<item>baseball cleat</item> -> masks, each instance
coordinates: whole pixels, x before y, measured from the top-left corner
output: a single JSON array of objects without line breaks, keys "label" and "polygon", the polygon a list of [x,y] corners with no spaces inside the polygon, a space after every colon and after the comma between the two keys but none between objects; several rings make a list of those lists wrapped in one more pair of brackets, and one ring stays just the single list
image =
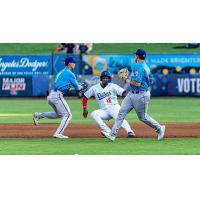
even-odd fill
[{"label": "baseball cleat", "polygon": [[103,137],[107,137],[105,136],[109,134],[109,133],[104,131],[102,131],[100,132]]},{"label": "baseball cleat", "polygon": [[134,132],[128,132],[128,137],[135,137],[136,136]]},{"label": "baseball cleat", "polygon": [[68,139],[70,137],[60,134],[56,134],[52,137],[56,138],[63,139]]},{"label": "baseball cleat", "polygon": [[112,134],[110,134],[106,137],[113,142],[114,142],[114,141],[116,138],[116,136]]},{"label": "baseball cleat", "polygon": [[101,134],[105,137],[112,141],[114,141],[116,137],[116,136],[110,133],[104,132],[106,131],[101,131]]},{"label": "baseball cleat", "polygon": [[37,126],[39,125],[39,113],[35,112],[37,113],[34,113],[33,118],[34,125]]},{"label": "baseball cleat", "polygon": [[164,138],[165,132],[165,127],[163,124],[160,129],[157,131],[158,135],[158,140],[162,140]]}]

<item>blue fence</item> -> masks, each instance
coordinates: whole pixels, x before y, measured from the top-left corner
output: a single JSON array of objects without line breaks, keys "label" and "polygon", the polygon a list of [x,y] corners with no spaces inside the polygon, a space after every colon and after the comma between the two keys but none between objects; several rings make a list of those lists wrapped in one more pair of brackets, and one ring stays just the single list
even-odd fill
[{"label": "blue fence", "polygon": [[32,77],[32,86],[33,84],[32,92],[32,96],[36,96],[40,97],[48,95],[47,94],[48,89],[49,91],[49,76],[45,75],[36,75]]},{"label": "blue fence", "polygon": [[[4,55],[0,56],[0,96],[46,96],[50,83],[49,79],[50,75],[55,76],[60,70],[64,68],[64,60],[67,55],[52,55]],[[148,54],[146,61],[150,67],[156,79],[155,83],[152,86],[152,96],[200,96],[200,54]],[[130,69],[133,62],[134,56],[130,54],[103,54],[99,55],[83,55],[82,58],[78,55],[73,55],[78,61],[75,68],[74,73],[77,74],[97,76],[104,70],[108,70],[113,74],[117,74],[118,70],[125,67]]]}]

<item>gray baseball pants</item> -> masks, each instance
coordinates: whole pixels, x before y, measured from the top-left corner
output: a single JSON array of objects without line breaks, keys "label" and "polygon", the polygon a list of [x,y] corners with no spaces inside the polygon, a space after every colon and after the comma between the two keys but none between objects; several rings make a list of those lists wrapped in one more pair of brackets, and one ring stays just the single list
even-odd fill
[{"label": "gray baseball pants", "polygon": [[50,118],[48,119],[61,118],[62,116],[62,120],[54,135],[61,134],[63,134],[64,131],[72,117],[72,115],[69,107],[67,103],[64,98],[62,93],[58,91],[57,92],[53,91],[52,91],[47,98],[48,104],[53,108],[55,112],[48,112],[40,113],[39,116],[40,120],[42,118]]},{"label": "gray baseball pants", "polygon": [[150,93],[149,91],[141,92],[137,94],[134,94],[130,91],[127,96],[126,96],[122,102],[121,107],[118,114],[117,118],[111,132],[113,135],[117,135],[118,131],[121,126],[121,125],[127,114],[128,113],[134,108],[140,121],[144,122],[146,124],[156,130],[160,129],[161,127],[161,125],[147,114],[148,106],[150,99]]}]

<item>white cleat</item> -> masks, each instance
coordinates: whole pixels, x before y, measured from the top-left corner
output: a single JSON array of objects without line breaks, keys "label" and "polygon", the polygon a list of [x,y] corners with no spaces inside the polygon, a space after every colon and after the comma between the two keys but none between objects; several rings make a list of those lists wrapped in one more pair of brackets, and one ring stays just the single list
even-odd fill
[{"label": "white cleat", "polygon": [[34,125],[37,126],[39,125],[39,113],[35,112],[37,113],[34,113],[33,118]]},{"label": "white cleat", "polygon": [[160,129],[157,131],[158,135],[158,140],[162,140],[164,137],[165,133],[165,129],[166,129],[164,125],[162,125]]},{"label": "white cleat", "polygon": [[110,133],[104,132],[106,131],[101,131],[101,134],[105,137],[112,141],[114,141],[116,138],[116,136],[115,136]]},{"label": "white cleat", "polygon": [[68,139],[70,137],[60,134],[56,134],[52,137],[56,138],[63,139]]},{"label": "white cleat", "polygon": [[137,135],[132,131],[130,132],[129,133],[128,131],[127,136],[131,138],[131,137],[135,137]]}]

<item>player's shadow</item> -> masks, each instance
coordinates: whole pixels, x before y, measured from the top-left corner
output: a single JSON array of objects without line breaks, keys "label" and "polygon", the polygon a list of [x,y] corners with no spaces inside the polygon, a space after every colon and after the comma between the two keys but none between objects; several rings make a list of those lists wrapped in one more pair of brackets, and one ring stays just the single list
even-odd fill
[{"label": "player's shadow", "polygon": [[176,49],[191,49],[198,48],[200,46],[197,42],[197,44],[188,44],[180,46],[176,46],[172,48]]},{"label": "player's shadow", "polygon": [[175,49],[184,49],[188,48],[184,45],[182,46],[178,46],[172,47]]}]

